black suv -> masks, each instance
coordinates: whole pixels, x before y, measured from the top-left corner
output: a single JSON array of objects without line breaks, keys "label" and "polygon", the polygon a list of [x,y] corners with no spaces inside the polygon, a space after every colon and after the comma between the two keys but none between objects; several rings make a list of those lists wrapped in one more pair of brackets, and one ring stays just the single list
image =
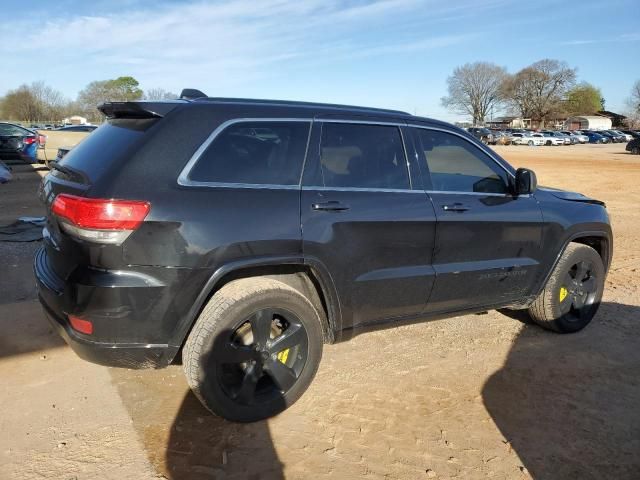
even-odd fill
[{"label": "black suv", "polygon": [[43,248],[37,253],[34,264],[42,306],[53,324],[80,357],[100,364],[132,368],[165,366],[180,356],[191,388],[209,410],[234,421],[251,421],[274,415],[294,402],[310,384],[320,362],[323,344],[347,339],[367,329],[497,308],[528,309],[534,321],[556,332],[575,332],[588,324],[598,308],[612,253],[612,234],[604,204],[580,194],[537,187],[533,171],[514,168],[470,134],[451,125],[397,111],[297,102],[204,98],[184,99],[166,102],[107,103],[99,107],[109,120],[63,158],[43,180],[40,194],[48,209]]},{"label": "black suv", "polygon": [[471,127],[466,130],[470,133],[476,138],[486,145],[492,143],[494,139],[494,134],[488,128],[482,127]]}]

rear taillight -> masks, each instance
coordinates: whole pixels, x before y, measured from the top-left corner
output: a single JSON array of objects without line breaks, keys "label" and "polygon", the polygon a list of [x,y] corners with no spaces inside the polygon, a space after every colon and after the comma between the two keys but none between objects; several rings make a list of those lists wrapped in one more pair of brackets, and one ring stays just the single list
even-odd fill
[{"label": "rear taillight", "polygon": [[46,144],[47,136],[42,134],[38,134],[37,138],[37,142],[40,147],[43,148],[44,148],[45,144]]},{"label": "rear taillight", "polygon": [[30,145],[36,143],[36,137],[26,137],[24,138],[23,139],[23,143],[27,145]]},{"label": "rear taillight", "polygon": [[55,199],[52,206],[52,212],[59,218],[62,229],[69,234],[81,239],[106,244],[120,244],[135,230],[139,227],[146,217],[151,207],[148,202],[126,200],[85,198],[67,194],[60,194]]}]

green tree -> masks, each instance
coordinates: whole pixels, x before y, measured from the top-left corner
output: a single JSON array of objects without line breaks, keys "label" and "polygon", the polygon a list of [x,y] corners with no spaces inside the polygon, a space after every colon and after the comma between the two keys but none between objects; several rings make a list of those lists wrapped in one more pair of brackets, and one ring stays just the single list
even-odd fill
[{"label": "green tree", "polygon": [[102,117],[101,113],[97,110],[97,106],[104,102],[113,101],[130,101],[142,99],[143,91],[139,87],[139,82],[134,78],[130,76],[125,76],[114,79],[90,82],[78,95],[77,103],[81,112],[93,121],[98,120]]},{"label": "green tree", "polygon": [[567,92],[566,103],[566,109],[568,113],[575,115],[591,115],[601,110],[604,103],[601,91],[596,87],[588,83],[584,82],[573,87]]}]

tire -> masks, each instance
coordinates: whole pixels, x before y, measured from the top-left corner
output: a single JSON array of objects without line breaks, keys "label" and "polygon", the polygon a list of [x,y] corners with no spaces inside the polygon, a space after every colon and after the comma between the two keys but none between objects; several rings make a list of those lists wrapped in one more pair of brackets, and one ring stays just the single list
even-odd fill
[{"label": "tire", "polygon": [[533,146],[534,144],[534,142],[530,140],[529,142],[528,140],[528,146]]},{"label": "tire", "polygon": [[[187,339],[183,352],[183,366],[187,381],[194,394],[209,411],[228,420],[238,422],[253,422],[274,416],[293,404],[306,390],[315,376],[322,356],[323,338],[320,315],[309,300],[297,290],[277,280],[264,277],[234,280],[220,289],[207,303]],[[286,344],[286,349],[278,350]]]},{"label": "tire", "polygon": [[544,328],[561,333],[572,333],[581,330],[592,320],[598,309],[604,288],[605,271],[601,256],[592,248],[583,244],[570,243],[558,262],[541,293],[529,308],[529,315],[533,321]]},{"label": "tire", "polygon": [[552,146],[552,142],[551,141],[547,141],[546,144],[546,146]]},{"label": "tire", "polygon": [[639,155],[640,153],[640,147],[632,147],[631,152],[631,154],[635,155]]}]

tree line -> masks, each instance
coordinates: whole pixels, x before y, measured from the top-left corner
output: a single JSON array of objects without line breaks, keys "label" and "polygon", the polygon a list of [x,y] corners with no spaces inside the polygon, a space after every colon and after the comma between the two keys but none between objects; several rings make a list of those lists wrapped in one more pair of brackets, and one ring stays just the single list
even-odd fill
[{"label": "tree line", "polygon": [[[447,80],[448,95],[441,99],[442,104],[451,111],[458,114],[469,115],[475,125],[483,125],[489,115],[498,112],[506,112],[529,118],[543,126],[546,120],[574,115],[591,115],[605,109],[605,102],[600,89],[586,82],[577,83],[577,69],[569,66],[566,62],[550,59],[543,59],[524,68],[514,74],[510,74],[505,68],[488,62],[469,63],[456,68]],[[631,121],[640,119],[640,80],[635,84],[628,104],[629,108],[628,115]]]},{"label": "tree line", "polygon": [[22,85],[12,90],[8,91],[4,97],[0,97],[0,119],[25,121],[30,123],[53,122],[61,122],[64,118],[74,115],[80,115],[93,122],[100,122],[103,116],[96,108],[99,104],[108,101],[157,100],[176,99],[178,95],[160,88],[155,88],[144,91],[140,88],[139,82],[131,76],[123,76],[118,78],[91,82],[79,92],[75,100],[65,98],[63,94],[41,81]]}]

